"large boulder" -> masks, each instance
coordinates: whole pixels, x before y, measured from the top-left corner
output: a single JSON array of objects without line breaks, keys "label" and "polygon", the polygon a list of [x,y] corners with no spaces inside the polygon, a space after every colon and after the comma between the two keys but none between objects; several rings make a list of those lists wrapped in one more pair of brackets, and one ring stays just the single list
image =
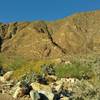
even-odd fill
[{"label": "large boulder", "polygon": [[9,71],[3,75],[4,79],[7,81],[9,81],[12,75],[13,75],[13,71]]},{"label": "large boulder", "polygon": [[46,100],[53,100],[54,95],[53,95],[51,87],[48,85],[44,85],[39,83],[33,82],[35,83],[31,83],[31,85],[33,89],[33,90],[38,91],[38,93],[42,94],[40,95],[45,95],[48,99]]},{"label": "large boulder", "polygon": [[6,82],[10,80],[13,74],[13,71],[9,71],[7,72],[2,76],[0,76],[0,81],[2,82]]}]

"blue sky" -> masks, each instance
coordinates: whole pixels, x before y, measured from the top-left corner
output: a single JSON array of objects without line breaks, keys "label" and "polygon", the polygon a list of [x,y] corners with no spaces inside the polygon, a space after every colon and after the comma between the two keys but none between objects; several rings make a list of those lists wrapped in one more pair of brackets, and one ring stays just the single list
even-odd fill
[{"label": "blue sky", "polygon": [[54,20],[66,17],[67,16],[71,15],[75,13],[85,11],[100,10],[100,0],[0,0],[0,22],[8,22],[21,21],[25,21],[42,20]]}]

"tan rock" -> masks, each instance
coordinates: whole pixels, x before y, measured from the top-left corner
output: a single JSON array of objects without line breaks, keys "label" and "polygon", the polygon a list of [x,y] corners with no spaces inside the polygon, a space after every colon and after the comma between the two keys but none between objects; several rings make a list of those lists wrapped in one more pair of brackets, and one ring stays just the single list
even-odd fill
[{"label": "tan rock", "polygon": [[9,71],[3,75],[4,79],[7,81],[9,81],[13,73],[13,71]]},{"label": "tan rock", "polygon": [[4,82],[2,83],[6,82],[6,81],[3,76],[0,76],[0,82]]},{"label": "tan rock", "polygon": [[46,91],[49,92],[47,91],[51,92],[52,91],[49,85],[45,85],[35,82],[33,83],[31,83],[31,85],[33,89],[33,90],[40,91],[41,90]]},{"label": "tan rock", "polygon": [[38,93],[44,94],[49,100],[53,100],[54,95],[53,94],[50,86],[48,85],[44,85],[39,83],[33,82],[35,83],[31,83],[31,85],[33,89],[33,90],[38,91]]},{"label": "tan rock", "polygon": [[65,61],[65,64],[73,64],[69,61]]},{"label": "tan rock", "polygon": [[60,58],[56,58],[58,59],[54,59],[54,62],[58,64],[62,62],[62,59]]},{"label": "tan rock", "polygon": [[11,77],[13,73],[13,71],[10,71],[6,73],[2,76],[0,76],[0,81],[4,83],[10,80]]},{"label": "tan rock", "polygon": [[51,75],[47,75],[46,78],[48,81],[49,82],[53,82],[57,80],[57,76]]},{"label": "tan rock", "polygon": [[73,86],[77,83],[76,82],[80,81],[78,79],[74,78],[63,78],[60,80],[64,82],[63,87],[63,89],[71,91],[73,90]]},{"label": "tan rock", "polygon": [[59,100],[69,100],[69,98],[67,97],[63,97]]},{"label": "tan rock", "polygon": [[58,91],[62,88],[63,82],[64,81],[59,80],[55,82],[50,84],[51,88],[53,88],[57,91]]},{"label": "tan rock", "polygon": [[13,93],[13,98],[15,98],[15,99],[24,95],[22,91],[22,88],[18,87],[17,88],[14,94]]},{"label": "tan rock", "polygon": [[19,97],[21,97],[25,95],[25,93],[24,95],[25,91],[23,87],[21,87],[22,83],[20,82],[18,82],[14,88],[13,98],[15,98],[15,99]]}]

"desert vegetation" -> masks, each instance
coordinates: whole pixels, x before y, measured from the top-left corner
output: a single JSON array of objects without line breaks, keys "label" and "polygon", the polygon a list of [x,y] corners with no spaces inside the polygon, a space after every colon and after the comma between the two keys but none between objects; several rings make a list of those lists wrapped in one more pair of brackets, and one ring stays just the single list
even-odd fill
[{"label": "desert vegetation", "polygon": [[[69,98],[69,99],[74,100],[91,100],[89,99],[95,100],[99,100],[100,98],[99,93],[100,93],[99,89],[100,89],[99,83],[100,83],[100,63],[100,59],[99,55],[93,54],[81,56],[77,55],[79,56],[69,57],[65,57],[65,59],[61,60],[63,62],[55,62],[55,60],[50,59],[46,60],[30,61],[27,60],[22,57],[17,56],[13,59],[9,59],[1,54],[0,57],[1,58],[0,61],[0,66],[2,66],[4,70],[4,73],[10,70],[10,71],[14,71],[14,73],[12,77],[12,79],[22,81],[23,79],[24,84],[28,84],[33,83],[37,80],[43,79],[46,80],[42,77],[48,73],[53,75],[57,77],[58,79],[58,80],[62,78],[74,78],[79,80],[78,83],[74,84],[73,88],[72,93]],[[47,82],[46,84],[48,84],[48,81],[47,80],[43,82]],[[1,72],[0,74],[2,74]],[[66,63],[67,62],[69,63]]]}]

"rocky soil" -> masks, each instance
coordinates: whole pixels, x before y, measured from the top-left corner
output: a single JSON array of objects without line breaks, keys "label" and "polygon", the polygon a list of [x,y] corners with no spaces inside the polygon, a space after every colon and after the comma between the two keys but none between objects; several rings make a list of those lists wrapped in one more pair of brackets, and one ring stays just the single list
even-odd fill
[{"label": "rocky soil", "polygon": [[[46,64],[42,66],[43,69],[40,74],[34,73],[36,72],[28,73],[29,74],[22,73],[24,74],[20,79],[16,80],[15,80],[11,78],[13,75],[13,71],[10,71],[6,72],[1,70],[3,70],[1,67],[0,74],[1,72],[0,81],[0,100],[6,100],[6,98],[9,100],[48,100],[99,100],[100,98],[100,56],[93,56],[93,55],[86,58],[85,57],[77,58],[75,56],[76,61],[78,61],[82,63],[80,64],[85,64],[85,66],[89,66],[88,72],[82,73],[80,72],[85,70],[80,70],[77,68],[71,70],[75,70],[69,72],[70,78],[67,73],[67,71],[63,71],[64,76],[62,78],[61,76],[59,77],[56,73],[59,71],[59,73],[63,70],[59,69],[61,70],[55,70],[55,66],[54,64],[50,64],[46,65]],[[71,61],[67,61],[65,62],[60,62],[61,65],[61,63],[67,66],[64,67],[69,67],[69,69],[73,62]],[[83,66],[78,64],[79,68]],[[56,64],[56,66],[57,68],[59,64]],[[74,62],[74,66],[75,68],[75,64]],[[66,70],[66,69],[67,68],[63,69]],[[70,73],[73,72],[75,73]],[[88,73],[89,71],[89,75]],[[77,70],[79,71],[76,71]],[[73,75],[75,76],[72,76]]]}]

